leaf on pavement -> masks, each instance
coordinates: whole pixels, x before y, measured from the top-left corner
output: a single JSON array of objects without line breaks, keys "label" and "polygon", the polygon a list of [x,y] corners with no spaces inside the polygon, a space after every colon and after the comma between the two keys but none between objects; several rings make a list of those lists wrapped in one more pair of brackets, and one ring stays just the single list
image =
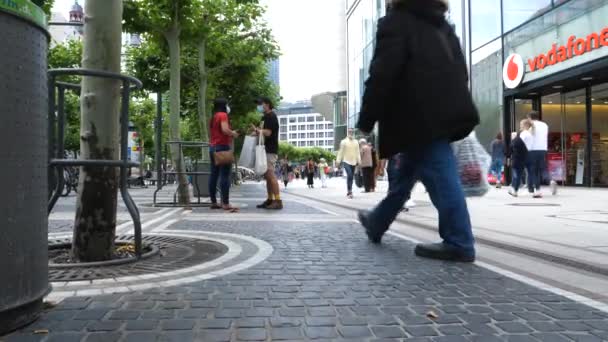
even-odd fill
[{"label": "leaf on pavement", "polygon": [[48,334],[49,332],[49,330],[47,329],[37,329],[39,330],[35,330],[34,333],[35,334]]},{"label": "leaf on pavement", "polygon": [[431,319],[436,319],[440,317],[433,311],[429,311],[426,316]]}]

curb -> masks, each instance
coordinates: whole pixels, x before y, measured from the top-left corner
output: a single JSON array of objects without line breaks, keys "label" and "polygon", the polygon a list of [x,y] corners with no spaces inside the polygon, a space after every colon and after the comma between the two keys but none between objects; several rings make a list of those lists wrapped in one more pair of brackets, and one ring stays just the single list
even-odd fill
[{"label": "curb", "polygon": [[[595,264],[591,264],[559,255],[546,253],[535,249],[522,247],[490,239],[475,237],[476,242],[485,245],[490,246],[540,259],[554,263],[582,270],[601,275],[608,276],[608,267],[603,267]],[[290,195],[316,201],[349,210],[361,210],[358,208],[318,198],[287,191]],[[436,232],[437,227],[411,220],[398,218],[395,220],[401,223]]]}]

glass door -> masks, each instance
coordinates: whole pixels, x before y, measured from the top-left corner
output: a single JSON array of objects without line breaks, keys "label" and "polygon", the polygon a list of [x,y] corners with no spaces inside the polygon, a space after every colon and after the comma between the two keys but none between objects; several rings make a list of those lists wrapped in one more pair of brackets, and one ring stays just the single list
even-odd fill
[{"label": "glass door", "polygon": [[608,83],[591,87],[591,94],[592,112],[591,117],[592,141],[591,164],[591,186],[608,186]]},{"label": "glass door", "polygon": [[580,186],[589,184],[586,169],[590,166],[586,164],[587,156],[587,145],[588,139],[587,126],[586,93],[585,88],[570,92],[550,94],[542,97],[542,117],[549,127],[547,163],[547,174],[544,181],[553,180],[565,185],[576,185]]}]

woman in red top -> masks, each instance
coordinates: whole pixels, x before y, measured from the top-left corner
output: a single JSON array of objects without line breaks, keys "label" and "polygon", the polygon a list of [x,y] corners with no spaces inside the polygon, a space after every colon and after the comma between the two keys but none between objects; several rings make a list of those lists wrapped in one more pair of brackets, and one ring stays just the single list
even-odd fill
[{"label": "woman in red top", "polygon": [[[209,189],[211,204],[211,209],[223,209],[232,212],[237,212],[238,208],[232,207],[229,202],[230,176],[232,165],[227,165],[215,166],[214,152],[228,151],[231,149],[232,139],[238,136],[238,132],[231,130],[228,115],[230,111],[225,99],[219,98],[214,101],[214,115],[210,123],[210,145],[209,150],[211,165],[211,174],[209,180]],[[217,202],[217,189],[218,179],[219,181],[221,196],[221,207]]]}]

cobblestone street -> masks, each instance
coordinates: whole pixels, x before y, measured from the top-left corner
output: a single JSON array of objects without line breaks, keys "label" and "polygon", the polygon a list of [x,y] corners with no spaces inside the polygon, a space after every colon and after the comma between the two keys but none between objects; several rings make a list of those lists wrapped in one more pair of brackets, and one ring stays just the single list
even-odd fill
[{"label": "cobblestone street", "polygon": [[342,216],[293,197],[285,197],[285,211],[269,213],[254,207],[264,194],[262,185],[242,185],[232,200],[243,208],[239,214],[228,214],[199,209],[149,226],[146,233],[162,234],[215,234],[242,245],[242,256],[234,258],[226,268],[235,267],[264,248],[237,241],[240,235],[267,242],[271,247],[265,259],[250,263],[233,273],[213,271],[218,277],[171,286],[160,285],[121,293],[68,297],[45,313],[37,322],[21,331],[0,339],[5,342],[22,341],[68,342],[75,341],[146,341],[268,341],[272,340],[427,341],[602,341],[608,339],[608,313],[500,274],[474,264],[457,264],[421,259],[414,256],[412,243],[389,234],[380,247],[369,244],[361,227],[349,217]]}]

